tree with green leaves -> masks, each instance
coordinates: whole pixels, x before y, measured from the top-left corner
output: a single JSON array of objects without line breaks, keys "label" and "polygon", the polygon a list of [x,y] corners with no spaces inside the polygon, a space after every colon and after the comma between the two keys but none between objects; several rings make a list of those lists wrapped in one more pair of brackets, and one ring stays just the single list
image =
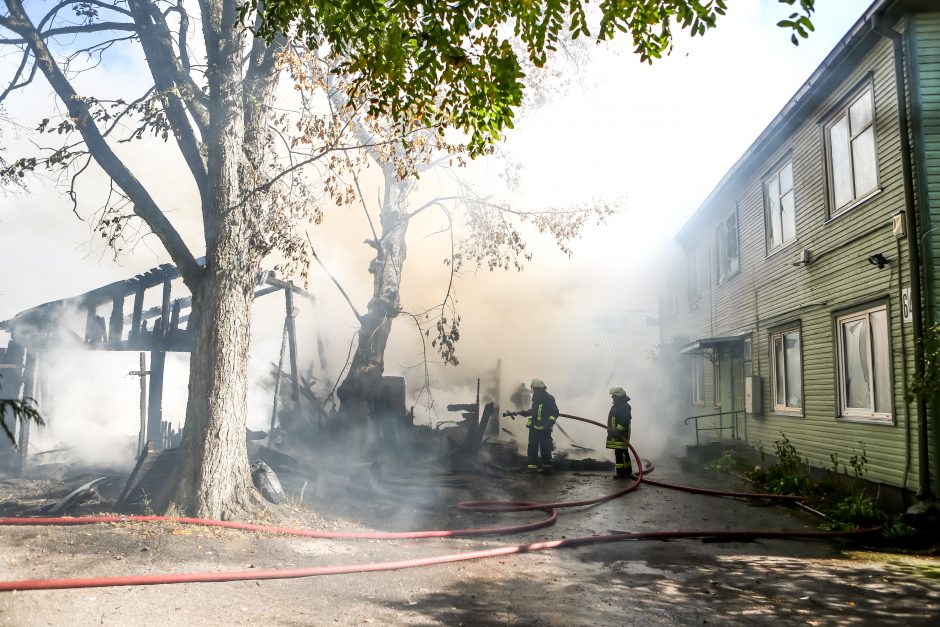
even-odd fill
[{"label": "tree with green leaves", "polygon": [[[321,186],[315,164],[358,148],[353,137],[326,111],[301,125],[275,103],[290,51],[285,38],[262,42],[240,25],[237,0],[61,0],[54,3],[25,3],[21,0],[5,0],[0,6],[0,50],[14,62],[0,85],[0,105],[43,86],[58,99],[20,112],[22,127],[35,130],[0,171],[0,184],[60,181],[76,214],[86,218],[115,249],[137,232],[155,235],[179,270],[192,296],[192,312],[187,326],[192,342],[187,408],[179,461],[167,486],[167,501],[180,512],[207,518],[240,518],[264,503],[251,483],[246,446],[248,363],[252,299],[263,258],[275,252],[305,268],[300,254],[307,249],[301,226],[320,220],[322,207],[341,204],[347,189]],[[145,68],[130,85],[115,86],[105,79],[116,55]],[[172,181],[151,177],[155,163],[145,157],[151,148],[178,162]],[[168,184],[192,191],[191,213],[172,206],[160,192]],[[183,229],[192,218],[202,229]],[[125,150],[126,144],[140,145],[139,151]],[[205,263],[196,261],[204,250]]]},{"label": "tree with green leaves", "polygon": [[[261,502],[249,478],[245,439],[248,347],[254,282],[264,256],[277,251],[294,260],[305,244],[295,226],[322,218],[321,206],[349,201],[349,188],[326,181],[312,187],[302,174],[305,168],[361,148],[334,116],[301,127],[274,104],[289,45],[288,33],[337,61],[336,72],[353,80],[351,95],[374,115],[384,115],[402,125],[406,136],[412,125],[433,129],[458,128],[467,132],[470,155],[483,153],[511,124],[526,82],[515,40],[537,67],[565,34],[609,39],[621,30],[631,36],[640,58],[651,61],[670,50],[674,25],[700,35],[714,26],[727,9],[724,0],[636,0],[600,3],[596,17],[582,1],[452,3],[405,1],[400,3],[311,0],[197,0],[61,0],[43,5],[5,0],[0,9],[0,50],[16,59],[0,89],[0,105],[41,81],[57,96],[59,109],[34,113],[37,139],[30,154],[15,155],[0,173],[10,183],[44,171],[59,175],[76,212],[80,210],[78,179],[93,170],[106,179],[108,190],[92,218],[105,240],[118,246],[132,225],[156,236],[179,270],[194,299],[188,327],[193,337],[188,400],[180,461],[170,486],[170,500],[182,513],[211,518],[238,518]],[[118,145],[149,137],[173,145],[194,194],[202,241],[186,241],[175,208],[162,205]],[[126,99],[92,93],[95,83],[79,76],[101,71],[103,58],[134,46],[152,80],[146,89]],[[814,0],[798,0],[802,13],[793,13],[788,26],[802,36],[809,27]],[[195,259],[204,244],[205,265]]]},{"label": "tree with green leaves", "polygon": [[[381,0],[250,0],[241,8],[245,17],[261,12],[256,32],[269,40],[284,32],[305,40],[310,48],[328,52],[337,58],[336,72],[353,78],[355,86],[369,94],[370,113],[390,114],[399,121],[416,121],[433,128],[456,127],[468,133],[470,155],[480,154],[510,127],[531,76],[524,74],[522,54],[538,68],[565,38],[593,37],[600,42],[620,36],[629,37],[640,60],[650,62],[670,52],[676,27],[700,36],[716,26],[728,9],[726,0],[602,0],[595,8],[584,0],[475,0],[463,2],[442,2],[435,0],[404,0],[392,3]],[[790,30],[794,45],[813,30],[812,18],[816,0],[777,0],[795,10],[777,24]]]}]

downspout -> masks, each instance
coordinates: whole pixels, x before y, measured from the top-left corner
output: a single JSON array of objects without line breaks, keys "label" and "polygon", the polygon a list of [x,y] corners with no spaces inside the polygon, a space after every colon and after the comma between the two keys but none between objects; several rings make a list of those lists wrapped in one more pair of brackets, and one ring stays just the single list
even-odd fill
[{"label": "downspout", "polygon": [[[917,232],[916,207],[914,197],[913,169],[911,156],[912,150],[908,132],[909,125],[905,84],[903,40],[900,33],[875,21],[872,29],[892,42],[894,63],[902,162],[902,174],[905,199],[905,225],[912,292],[911,305],[915,368],[916,376],[923,377],[924,365],[922,307],[922,292],[919,247]],[[919,490],[917,496],[922,501],[932,500],[932,492],[930,476],[929,451],[926,398],[919,396],[917,400],[919,474]]]}]

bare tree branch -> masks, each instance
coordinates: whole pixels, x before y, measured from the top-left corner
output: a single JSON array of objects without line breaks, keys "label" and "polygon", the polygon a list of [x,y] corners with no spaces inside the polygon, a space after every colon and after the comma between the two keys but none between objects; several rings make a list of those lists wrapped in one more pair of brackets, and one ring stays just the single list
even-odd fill
[{"label": "bare tree branch", "polygon": [[167,118],[174,131],[175,138],[186,163],[194,177],[201,198],[204,202],[207,191],[207,180],[206,164],[201,152],[201,141],[195,137],[182,98],[186,98],[184,85],[177,82],[177,76],[183,72],[177,64],[177,57],[174,53],[170,31],[163,16],[154,4],[143,0],[129,0],[129,6],[139,27],[138,31],[147,62],[155,81],[155,85],[165,104]]},{"label": "bare tree branch", "polygon": [[[38,34],[39,38],[43,40],[53,37],[70,34],[82,34],[94,32],[109,31],[136,31],[137,27],[133,24],[121,22],[101,22],[92,24],[70,26],[50,29]],[[0,39],[0,44],[24,44],[30,42],[24,35],[19,38],[4,38]]]},{"label": "bare tree branch", "polygon": [[71,63],[82,54],[87,55],[90,59],[97,55],[97,60],[92,66],[85,66],[78,70],[71,73],[75,75],[86,72],[99,66],[103,61],[103,54],[116,43],[127,41],[132,41],[137,39],[137,34],[124,37],[118,37],[99,42],[87,47],[77,50],[66,57],[62,67],[68,72],[71,68]]},{"label": "bare tree branch", "polygon": [[32,81],[35,75],[37,68],[35,64],[32,65],[29,76],[23,83],[17,83],[31,55],[28,49],[24,51],[23,57],[8,87],[0,95],[0,103],[2,103],[11,92],[26,86]]},{"label": "bare tree branch", "polygon": [[128,195],[134,201],[134,210],[150,227],[159,238],[177,265],[188,286],[193,290],[202,277],[203,271],[177,231],[162,212],[150,194],[114,152],[96,125],[85,100],[79,97],[72,85],[55,62],[46,44],[30,21],[22,5],[22,0],[6,0],[11,12],[9,16],[1,18],[4,25],[25,39],[33,54],[40,69],[66,107],[86,144],[100,166]]},{"label": "bare tree branch", "polygon": [[177,45],[180,62],[183,71],[188,75],[191,71],[191,67],[187,43],[189,22],[189,15],[183,6],[183,0],[178,0],[176,6],[168,9],[168,12],[176,12],[180,20]]},{"label": "bare tree branch", "polygon": [[318,256],[310,238],[309,234],[306,234],[307,240],[309,244],[312,256],[320,265],[334,283],[344,297],[358,320],[361,321],[362,317],[358,312],[350,297],[335,277],[326,267]]}]

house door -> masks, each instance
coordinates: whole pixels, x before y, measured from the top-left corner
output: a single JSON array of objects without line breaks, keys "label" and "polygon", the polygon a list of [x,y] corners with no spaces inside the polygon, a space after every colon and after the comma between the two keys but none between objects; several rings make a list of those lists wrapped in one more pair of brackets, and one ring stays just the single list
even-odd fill
[{"label": "house door", "polygon": [[716,353],[714,364],[716,397],[715,402],[716,412],[718,412],[722,439],[740,439],[743,425],[744,391],[744,363],[743,346],[736,345],[722,346]]}]

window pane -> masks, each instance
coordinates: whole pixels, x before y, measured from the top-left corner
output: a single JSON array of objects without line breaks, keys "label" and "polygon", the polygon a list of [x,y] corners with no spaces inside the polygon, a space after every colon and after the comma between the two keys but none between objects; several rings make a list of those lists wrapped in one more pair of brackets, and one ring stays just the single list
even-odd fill
[{"label": "window pane", "polygon": [[792,163],[788,163],[780,172],[779,177],[779,185],[781,194],[784,194],[793,188],[793,184]]},{"label": "window pane", "polygon": [[791,332],[784,335],[785,345],[786,373],[786,392],[787,390],[786,403],[787,407],[796,408],[802,408],[801,364],[800,341],[800,337],[799,332]]},{"label": "window pane", "polygon": [[721,404],[721,393],[720,370],[720,361],[713,363],[713,369],[714,405],[719,408]]},{"label": "window pane", "polygon": [[850,408],[870,410],[872,406],[870,392],[870,378],[868,368],[868,358],[869,354],[868,337],[865,320],[851,320],[842,323],[843,347],[842,365],[843,369],[845,407]]},{"label": "window pane", "polygon": [[774,386],[774,406],[782,406],[785,397],[784,378],[784,357],[782,347],[782,338],[776,335],[773,339],[774,361],[774,377],[775,381]]},{"label": "window pane", "polygon": [[852,152],[855,182],[856,198],[876,189],[877,181],[877,169],[873,127],[870,127],[855,139],[852,143]]},{"label": "window pane", "polygon": [[856,135],[871,123],[872,119],[872,107],[871,92],[869,91],[851,106],[849,112],[851,124],[851,131],[853,135]]},{"label": "window pane", "polygon": [[716,258],[718,274],[718,282],[721,283],[725,278],[727,274],[727,259],[726,238],[723,224],[720,224],[716,232]]},{"label": "window pane", "polygon": [[874,372],[875,411],[879,413],[891,413],[891,375],[888,333],[887,312],[884,310],[870,312],[870,322],[872,350],[872,360]]},{"label": "window pane", "polygon": [[781,204],[782,242],[788,242],[794,239],[796,234],[795,219],[794,193],[791,191],[781,198]]},{"label": "window pane", "polygon": [[830,159],[832,182],[834,209],[838,209],[853,199],[851,167],[848,149],[848,134],[847,121],[844,117],[829,129]]},{"label": "window pane", "polygon": [[767,206],[767,217],[769,228],[769,248],[774,249],[782,243],[782,228],[780,220],[779,187],[779,180],[776,176],[766,183],[765,195]]},{"label": "window pane", "polygon": [[736,220],[736,216],[732,215],[728,220],[727,243],[728,265],[728,274],[729,276],[737,272],[739,268],[739,260],[738,237]]},{"label": "window pane", "polygon": [[780,194],[780,183],[779,178],[775,175],[767,184],[767,193],[770,201],[775,201],[779,198]]},{"label": "window pane", "polygon": [[768,216],[770,221],[770,249],[780,246],[783,242],[783,230],[781,220],[781,210],[778,200],[773,200],[770,204],[768,212]]}]

